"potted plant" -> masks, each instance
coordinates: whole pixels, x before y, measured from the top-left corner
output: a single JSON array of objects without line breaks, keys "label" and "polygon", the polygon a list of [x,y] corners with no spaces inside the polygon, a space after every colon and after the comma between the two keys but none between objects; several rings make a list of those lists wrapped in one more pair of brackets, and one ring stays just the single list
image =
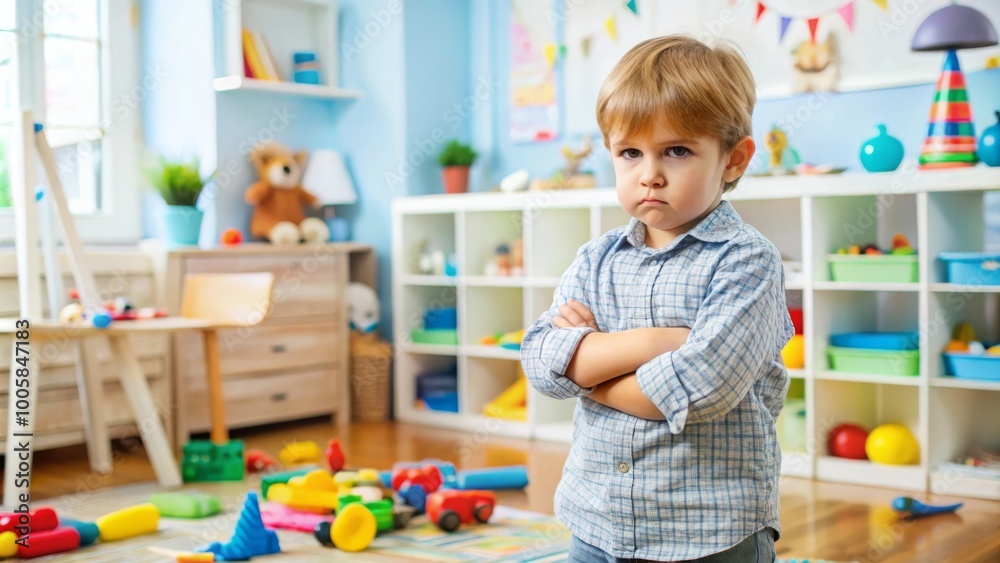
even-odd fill
[{"label": "potted plant", "polygon": [[199,161],[196,157],[189,162],[172,162],[161,156],[145,170],[147,178],[166,203],[166,208],[163,214],[163,232],[167,245],[171,247],[197,245],[198,243],[203,213],[195,207],[200,194],[212,175],[202,178],[199,169]]},{"label": "potted plant", "polygon": [[469,169],[477,157],[477,153],[471,147],[452,138],[444,147],[438,157],[439,162],[443,168],[443,182],[446,193],[465,193],[468,188]]}]

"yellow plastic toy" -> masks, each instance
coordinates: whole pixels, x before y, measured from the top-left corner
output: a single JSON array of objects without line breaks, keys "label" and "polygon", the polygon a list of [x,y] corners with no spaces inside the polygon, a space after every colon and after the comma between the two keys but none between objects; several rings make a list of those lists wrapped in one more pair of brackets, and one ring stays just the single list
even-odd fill
[{"label": "yellow plastic toy", "polygon": [[377,520],[370,510],[360,503],[352,503],[343,507],[338,514],[331,527],[331,540],[338,549],[349,552],[359,552],[367,549],[375,537],[377,530]]},{"label": "yellow plastic toy", "polygon": [[867,439],[865,449],[867,455],[870,460],[877,463],[891,465],[909,465],[919,463],[920,457],[919,444],[910,431],[903,425],[896,423],[889,423],[877,427],[871,431]]},{"label": "yellow plastic toy", "polygon": [[371,468],[364,468],[358,470],[356,474],[356,486],[376,486],[381,484],[381,481],[378,470]]},{"label": "yellow plastic toy", "polygon": [[284,465],[289,466],[308,463],[318,463],[322,458],[322,453],[318,445],[314,441],[308,440],[307,441],[293,442],[288,443],[280,451],[278,457],[280,462]]},{"label": "yellow plastic toy", "polygon": [[287,485],[291,487],[305,489],[334,492],[338,492],[338,486],[331,475],[326,470],[318,469],[308,473],[305,475],[289,479]]},{"label": "yellow plastic toy", "polygon": [[526,379],[522,373],[518,380],[501,393],[495,400],[484,406],[484,414],[489,417],[523,421],[526,421],[526,409],[527,383]]},{"label": "yellow plastic toy", "polygon": [[284,484],[275,484],[268,487],[267,500],[285,505],[294,509],[303,509],[311,511],[318,509],[328,513],[337,507],[338,492],[328,491],[292,486]]},{"label": "yellow plastic toy", "polygon": [[17,539],[17,535],[12,531],[7,531],[0,534],[0,558],[9,558],[17,555],[17,545],[15,542]]},{"label": "yellow plastic toy", "polygon": [[805,343],[804,336],[800,334],[796,334],[791,338],[782,351],[782,359],[787,369],[802,369],[805,365]]},{"label": "yellow plastic toy", "polygon": [[121,540],[157,531],[160,514],[156,506],[150,502],[115,511],[98,518],[94,521],[98,528],[101,541],[112,541]]},{"label": "yellow plastic toy", "polygon": [[333,478],[337,485],[339,493],[343,495],[350,494],[350,490],[356,485],[358,478],[357,472],[351,471],[340,471],[335,474]]}]

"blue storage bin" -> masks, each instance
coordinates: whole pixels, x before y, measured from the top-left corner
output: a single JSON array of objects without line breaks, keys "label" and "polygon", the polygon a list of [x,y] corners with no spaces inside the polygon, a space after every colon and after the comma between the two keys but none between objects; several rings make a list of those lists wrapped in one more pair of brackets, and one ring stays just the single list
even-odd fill
[{"label": "blue storage bin", "polygon": [[457,392],[457,370],[453,369],[440,372],[434,372],[421,374],[416,377],[416,399],[426,399],[427,396],[444,392]]},{"label": "blue storage bin", "polygon": [[948,282],[965,285],[1000,285],[1000,254],[965,252],[951,252],[949,253],[942,253],[937,257],[946,264]]},{"label": "blue storage bin", "polygon": [[439,392],[428,394],[423,400],[428,409],[436,411],[458,413],[459,409],[458,404],[458,393],[454,392]]},{"label": "blue storage bin", "polygon": [[944,353],[943,357],[945,362],[946,374],[954,376],[958,378],[983,380],[1000,381],[1000,356],[987,354],[949,353]]},{"label": "blue storage bin", "polygon": [[830,344],[835,347],[846,348],[853,348],[877,350],[917,350],[919,346],[919,334],[915,332],[855,332],[830,335]]},{"label": "blue storage bin", "polygon": [[424,316],[424,329],[449,329],[453,330],[457,329],[457,309],[453,307],[447,308],[429,309]]}]

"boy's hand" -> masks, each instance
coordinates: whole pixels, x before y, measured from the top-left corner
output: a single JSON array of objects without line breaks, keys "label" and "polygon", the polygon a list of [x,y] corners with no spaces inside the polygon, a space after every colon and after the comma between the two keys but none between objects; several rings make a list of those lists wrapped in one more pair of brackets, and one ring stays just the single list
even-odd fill
[{"label": "boy's hand", "polygon": [[553,317],[552,324],[558,328],[589,327],[597,331],[600,331],[593,314],[586,305],[570,298],[567,302],[559,307],[559,311],[560,315]]}]

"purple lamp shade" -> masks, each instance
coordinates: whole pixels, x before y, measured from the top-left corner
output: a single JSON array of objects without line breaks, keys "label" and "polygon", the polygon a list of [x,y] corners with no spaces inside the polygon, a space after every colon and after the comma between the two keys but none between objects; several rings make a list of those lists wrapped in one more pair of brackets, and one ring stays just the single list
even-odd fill
[{"label": "purple lamp shade", "polygon": [[952,4],[930,14],[921,24],[914,35],[911,47],[912,51],[942,51],[992,46],[998,43],[997,33],[993,25],[983,13],[970,7]]}]

